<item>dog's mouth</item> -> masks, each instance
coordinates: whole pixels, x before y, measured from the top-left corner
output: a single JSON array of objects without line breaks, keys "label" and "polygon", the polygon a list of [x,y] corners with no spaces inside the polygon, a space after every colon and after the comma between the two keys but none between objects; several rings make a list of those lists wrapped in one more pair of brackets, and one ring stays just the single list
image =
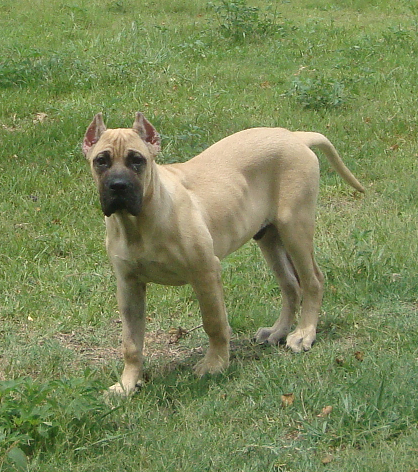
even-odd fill
[{"label": "dog's mouth", "polygon": [[110,200],[106,199],[104,202],[102,199],[101,204],[102,210],[105,216],[109,217],[114,213],[126,210],[130,214],[137,217],[140,213],[140,202],[134,202],[124,199],[116,198]]},{"label": "dog's mouth", "polygon": [[103,184],[100,193],[100,201],[103,214],[108,217],[117,212],[126,211],[133,216],[137,216],[140,214],[142,205],[142,194],[140,186],[129,180],[115,179],[110,179]]}]

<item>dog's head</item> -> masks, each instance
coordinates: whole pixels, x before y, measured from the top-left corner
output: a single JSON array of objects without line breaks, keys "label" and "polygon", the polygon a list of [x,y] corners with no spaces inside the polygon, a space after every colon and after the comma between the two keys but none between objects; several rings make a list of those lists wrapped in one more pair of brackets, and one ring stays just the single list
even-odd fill
[{"label": "dog's head", "polygon": [[94,117],[86,132],[82,146],[83,152],[90,163],[93,175],[99,190],[101,206],[104,214],[110,216],[116,212],[125,210],[135,217],[140,214],[143,200],[150,185],[154,158],[160,149],[160,136],[152,125],[145,118],[142,113],[137,113],[132,129],[106,129],[101,112]]}]

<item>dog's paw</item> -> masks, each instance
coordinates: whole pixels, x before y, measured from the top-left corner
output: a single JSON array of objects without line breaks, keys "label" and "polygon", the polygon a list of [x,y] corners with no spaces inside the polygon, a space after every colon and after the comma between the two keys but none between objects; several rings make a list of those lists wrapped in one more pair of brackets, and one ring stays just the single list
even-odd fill
[{"label": "dog's paw", "polygon": [[278,345],[280,342],[285,340],[290,331],[290,328],[281,328],[275,329],[272,327],[270,328],[264,327],[257,330],[255,337],[255,343],[262,344],[266,343],[270,345]]},{"label": "dog's paw", "polygon": [[221,355],[221,354],[208,350],[204,358],[195,365],[194,371],[197,376],[201,377],[208,373],[209,374],[216,374],[220,373],[224,371],[228,368],[229,364],[229,353]]},{"label": "dog's paw", "polygon": [[142,388],[142,383],[139,382],[132,386],[124,385],[120,383],[117,383],[113,385],[108,389],[107,393],[112,396],[127,397],[131,396]]},{"label": "dog's paw", "polygon": [[289,334],[286,340],[286,346],[294,352],[297,353],[310,350],[316,338],[316,331],[315,327],[310,327],[303,329],[299,328]]}]

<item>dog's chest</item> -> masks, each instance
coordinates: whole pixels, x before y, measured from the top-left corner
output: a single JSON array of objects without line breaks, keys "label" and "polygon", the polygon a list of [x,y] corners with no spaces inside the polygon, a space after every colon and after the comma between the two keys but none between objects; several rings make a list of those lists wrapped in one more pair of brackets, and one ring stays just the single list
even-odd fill
[{"label": "dog's chest", "polygon": [[146,283],[151,282],[166,285],[182,285],[186,283],[185,277],[186,271],[173,254],[168,252],[166,248],[154,245],[148,247],[140,244],[133,244],[128,246],[125,241],[121,241],[108,244],[108,255],[116,272],[125,276],[136,277],[142,282]]}]

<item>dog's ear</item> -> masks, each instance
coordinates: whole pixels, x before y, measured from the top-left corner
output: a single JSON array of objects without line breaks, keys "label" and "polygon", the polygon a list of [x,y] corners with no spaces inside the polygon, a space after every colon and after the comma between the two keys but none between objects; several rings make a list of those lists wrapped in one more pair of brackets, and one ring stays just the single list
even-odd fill
[{"label": "dog's ear", "polygon": [[103,119],[102,113],[97,113],[94,117],[85,134],[82,146],[82,150],[85,156],[86,156],[91,147],[96,144],[100,137],[106,129]]},{"label": "dog's ear", "polygon": [[144,142],[148,144],[152,151],[156,154],[160,151],[161,147],[161,139],[159,134],[151,123],[146,119],[142,113],[137,112],[133,126],[133,130],[137,132]]}]

